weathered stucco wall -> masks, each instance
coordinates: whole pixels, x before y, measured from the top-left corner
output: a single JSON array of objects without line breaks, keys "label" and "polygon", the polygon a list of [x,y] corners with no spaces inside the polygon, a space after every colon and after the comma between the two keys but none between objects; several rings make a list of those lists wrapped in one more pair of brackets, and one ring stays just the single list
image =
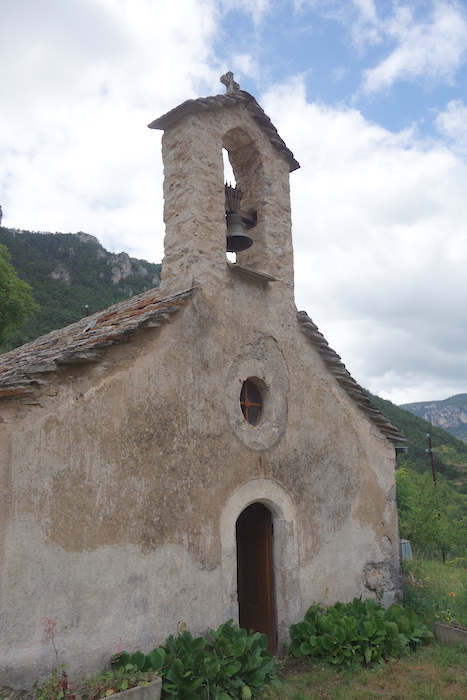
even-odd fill
[{"label": "weathered stucco wall", "polygon": [[[222,522],[225,505],[240,486],[245,489],[243,508],[255,500],[268,501],[267,482],[275,482],[288,494],[296,512],[278,545],[286,549],[295,538],[296,562],[291,585],[281,587],[282,601],[292,600],[280,634],[316,600],[346,600],[356,595],[382,592],[390,602],[397,579],[391,565],[397,565],[397,525],[394,498],[393,450],[339,391],[299,328],[274,328],[274,311],[265,309],[261,324],[251,312],[249,321],[223,326],[211,301],[198,292],[191,306],[153,339],[151,330],[133,346],[131,363],[125,347],[113,352],[106,369],[80,370],[77,377],[57,384],[57,397],[42,398],[44,406],[30,407],[17,425],[13,417],[11,485],[2,586],[3,614],[6,647],[1,656],[6,667],[17,668],[12,679],[18,681],[52,662],[50,649],[40,644],[43,617],[58,618],[56,644],[61,657],[76,671],[106,661],[119,647],[148,649],[175,631],[181,619],[197,634],[235,614],[236,582],[222,567]],[[241,384],[249,375],[263,380],[268,389],[264,421],[259,427],[250,426],[242,416],[239,400]],[[238,280],[231,280],[224,293],[240,303]],[[249,306],[250,291],[245,286],[242,310]],[[245,485],[254,482],[251,498]]]},{"label": "weathered stucco wall", "polygon": [[[52,649],[41,643],[44,618],[57,619],[55,642],[60,658],[74,674],[100,666],[119,648],[148,650],[176,631],[181,620],[196,634],[237,615],[235,521],[245,507],[259,500],[271,509],[275,526],[274,561],[279,639],[285,639],[288,626],[299,619],[313,601],[347,600],[359,595],[381,595],[388,604],[399,591],[398,544],[393,448],[337,383],[299,326],[293,300],[293,275],[287,164],[242,108],[230,111],[219,121],[219,112],[188,118],[164,136],[166,248],[163,271],[163,291],[197,287],[192,299],[165,327],[143,331],[132,343],[111,348],[99,364],[51,372],[32,399],[0,402],[0,444],[6,488],[2,519],[1,642],[2,682],[23,687],[53,665]],[[255,246],[244,254],[243,265],[276,276],[276,282],[246,276],[226,262],[221,146],[238,147],[232,132],[240,124],[259,152],[255,178],[248,191],[250,205],[259,212]],[[258,427],[245,422],[239,400],[242,382],[252,376],[262,388],[265,409]]]}]

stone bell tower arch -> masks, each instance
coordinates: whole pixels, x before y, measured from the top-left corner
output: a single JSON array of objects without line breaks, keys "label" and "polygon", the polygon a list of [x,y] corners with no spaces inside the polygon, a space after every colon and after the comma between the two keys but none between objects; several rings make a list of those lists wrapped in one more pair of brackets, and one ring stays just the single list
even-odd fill
[{"label": "stone bell tower arch", "polygon": [[150,128],[163,130],[162,153],[164,168],[164,219],[166,228],[161,288],[166,293],[197,285],[205,291],[215,290],[218,282],[225,279],[229,263],[226,257],[226,196],[224,184],[222,149],[226,148],[242,197],[241,206],[248,235],[253,239],[252,247],[237,254],[237,265],[282,283],[288,291],[289,300],[293,300],[293,261],[289,174],[300,166],[257,101],[248,93],[241,90],[230,72],[220,78],[227,88],[226,94],[186,101],[150,124]]}]

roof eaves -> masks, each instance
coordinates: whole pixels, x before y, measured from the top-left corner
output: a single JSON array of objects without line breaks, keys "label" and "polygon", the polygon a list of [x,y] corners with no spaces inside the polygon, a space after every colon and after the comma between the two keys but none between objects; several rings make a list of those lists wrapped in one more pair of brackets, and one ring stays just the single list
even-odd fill
[{"label": "roof eaves", "polygon": [[47,373],[57,371],[61,366],[94,363],[99,361],[105,348],[120,343],[129,341],[146,328],[152,328],[167,323],[173,315],[193,293],[194,287],[177,294],[161,298],[159,290],[154,289],[114,305],[89,317],[84,318],[66,327],[52,332],[0,356],[0,398],[12,397],[32,392],[34,386],[44,383],[40,377]]},{"label": "roof eaves", "polygon": [[312,342],[332,374],[367,418],[375,424],[388,440],[395,442],[406,442],[406,438],[378,409],[367,396],[363,388],[353,379],[338,355],[329,345],[324,337],[305,311],[298,311],[298,320],[302,330]]},{"label": "roof eaves", "polygon": [[221,94],[205,98],[191,99],[184,102],[152,122],[147,127],[164,130],[171,127],[190,114],[196,114],[209,109],[216,109],[235,106],[243,103],[251,113],[255,120],[263,130],[275,148],[281,152],[286,159],[292,172],[300,167],[292,152],[279,135],[272,122],[252,95],[242,90],[236,90],[230,94]]}]

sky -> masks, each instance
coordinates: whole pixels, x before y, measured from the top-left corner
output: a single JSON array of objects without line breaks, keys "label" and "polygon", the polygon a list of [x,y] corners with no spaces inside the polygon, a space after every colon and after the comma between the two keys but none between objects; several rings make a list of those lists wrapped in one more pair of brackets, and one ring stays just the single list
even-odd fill
[{"label": "sky", "polygon": [[455,0],[17,0],[0,0],[0,199],[5,227],[44,232],[87,232],[97,237],[106,249],[159,263],[163,257],[161,134],[146,125],[185,100],[225,92],[218,78],[230,69],[242,88],[255,96],[302,167],[291,175],[291,186],[297,308],[308,313],[360,385],[395,403],[440,400],[467,390],[467,4]]}]

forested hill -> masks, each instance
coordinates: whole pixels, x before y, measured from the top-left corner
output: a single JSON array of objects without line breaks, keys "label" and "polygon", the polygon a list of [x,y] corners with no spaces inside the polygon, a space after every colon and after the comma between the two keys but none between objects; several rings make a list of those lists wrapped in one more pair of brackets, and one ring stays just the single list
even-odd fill
[{"label": "forested hill", "polygon": [[104,249],[95,237],[85,233],[41,233],[0,228],[0,243],[7,247],[11,256],[11,262],[20,278],[32,286],[34,299],[40,307],[24,324],[8,337],[8,342],[0,348],[0,352],[5,352],[46,333],[74,322],[86,315],[86,304],[90,314],[159,285],[161,265],[131,258],[125,253],[114,254]]},{"label": "forested hill", "polygon": [[[398,455],[398,468],[396,472],[399,521],[401,537],[409,539],[415,552],[424,557],[437,557],[465,561],[467,546],[467,444],[451,434],[402,408],[367,392],[370,399],[406,436],[409,450],[407,455]],[[437,486],[433,482],[427,434],[431,435]]]},{"label": "forested hill", "polygon": [[467,494],[467,444],[443,429],[435,426],[427,421],[396,405],[391,402],[366,392],[368,396],[384,415],[405,435],[409,449],[407,456],[399,455],[398,460],[400,466],[406,466],[421,474],[431,470],[430,454],[426,451],[428,446],[427,432],[431,435],[434,452],[435,469],[437,473],[445,476],[459,486],[463,492]]}]

